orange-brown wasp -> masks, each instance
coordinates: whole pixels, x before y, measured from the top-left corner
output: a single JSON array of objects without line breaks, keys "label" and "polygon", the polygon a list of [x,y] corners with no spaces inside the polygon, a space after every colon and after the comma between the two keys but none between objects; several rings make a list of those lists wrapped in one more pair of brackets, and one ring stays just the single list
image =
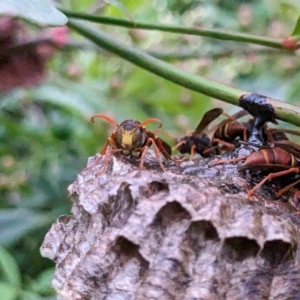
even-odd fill
[{"label": "orange-brown wasp", "polygon": [[184,136],[183,138],[179,139],[179,141],[175,147],[179,152],[183,154],[188,153],[190,154],[190,159],[192,159],[195,153],[197,153],[203,156],[207,156],[212,153],[203,153],[210,145],[211,141],[207,134],[203,133],[204,130],[208,125],[222,114],[223,114],[223,110],[220,108],[216,108],[210,110],[204,114],[200,122],[192,134],[188,136]]},{"label": "orange-brown wasp", "polygon": [[[246,112],[248,111],[242,110],[231,116],[227,115],[221,108],[217,108],[207,111],[193,133],[180,139],[176,147],[181,154],[187,153],[191,154],[190,159],[192,159],[195,152],[199,154],[204,157],[206,157],[212,154],[219,154],[222,150],[227,149],[231,150],[235,147],[232,143],[238,136],[245,141],[249,133],[250,129],[248,124],[235,121],[235,120],[244,116],[248,113]],[[213,121],[218,118],[222,114],[228,118],[218,124],[210,131],[214,131],[213,136],[211,141],[207,134],[203,132],[208,125]],[[218,147],[220,143],[223,147]]]},{"label": "orange-brown wasp", "polygon": [[[107,116],[102,114],[95,114],[90,118],[93,123],[95,118],[101,118],[116,126],[116,129],[107,140],[104,146],[100,152],[101,156],[99,160],[97,160],[95,164],[83,170],[86,170],[98,164],[102,156],[105,156],[105,160],[103,170],[97,175],[103,174],[106,170],[108,163],[108,154],[119,152],[126,156],[132,156],[136,158],[140,158],[140,168],[144,168],[144,162],[147,151],[150,146],[153,145],[154,151],[160,165],[163,171],[167,171],[162,162],[160,155],[161,154],[168,160],[177,161],[171,157],[172,151],[171,147],[164,141],[158,137],[152,132],[146,129],[145,125],[152,122],[158,123],[160,128],[162,126],[162,122],[158,119],[154,118],[150,118],[141,123],[135,120],[126,120],[119,124]],[[107,149],[110,145],[111,149]]]},{"label": "orange-brown wasp", "polygon": [[[265,128],[265,133],[268,138],[269,145],[259,147],[259,150],[247,156],[231,159],[218,161],[216,164],[220,164],[230,162],[236,162],[241,160],[245,160],[244,165],[239,166],[239,170],[255,170],[266,171],[273,170],[277,172],[270,173],[250,190],[248,192],[248,196],[251,200],[253,193],[268,181],[275,178],[294,173],[300,173],[300,145],[294,143],[287,138],[284,132],[291,134],[300,135],[298,131],[282,129]],[[280,196],[289,190],[300,182],[300,178],[294,182],[278,191],[275,196]],[[299,193],[296,193],[295,196],[296,198]]]},{"label": "orange-brown wasp", "polygon": [[[300,170],[300,161],[297,157],[285,150],[279,147],[276,147],[271,149],[262,149],[249,155],[242,166],[239,167],[239,170],[247,170],[252,169],[265,171],[270,170],[276,170],[276,172],[269,173],[268,175],[250,190],[248,192],[248,196],[250,199],[256,190],[257,190],[268,181],[272,179],[293,173],[298,173]],[[289,189],[293,186],[297,184],[300,180],[298,180],[287,187],[280,190],[276,193],[276,196],[280,196]]]},{"label": "orange-brown wasp", "polygon": [[[238,119],[246,115],[248,111],[242,110],[231,116],[228,116],[228,118],[215,126],[213,135],[211,143],[211,147],[205,150],[204,153],[208,153],[208,152],[217,148],[224,150],[225,149],[229,150],[233,150],[236,146],[232,143],[238,138],[241,140],[246,141],[252,129],[252,122],[241,122],[235,121]],[[223,148],[219,148],[219,144],[221,144]]]}]

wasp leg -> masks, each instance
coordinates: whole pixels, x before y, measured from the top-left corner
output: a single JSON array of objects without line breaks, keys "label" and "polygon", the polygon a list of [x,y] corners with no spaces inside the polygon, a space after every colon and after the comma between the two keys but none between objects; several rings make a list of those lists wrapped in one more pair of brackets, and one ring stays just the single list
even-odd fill
[{"label": "wasp leg", "polygon": [[[168,160],[174,161],[176,163],[180,163],[186,160],[186,158],[185,157],[181,159],[175,159],[171,157],[172,150],[170,146],[158,137],[154,134],[152,132],[148,131],[147,133],[148,137],[153,143],[154,147],[156,146],[158,149],[159,153],[160,153]],[[163,141],[165,144],[164,146]],[[167,146],[168,148],[165,147]],[[150,144],[149,145],[150,147]]]},{"label": "wasp leg", "polygon": [[248,195],[247,193],[249,199],[252,199],[252,196],[254,192],[258,189],[266,182],[274,178],[280,177],[284,175],[286,175],[292,173],[297,173],[299,172],[299,168],[294,167],[287,170],[282,171],[274,173],[271,173],[267,176],[260,182],[256,185],[250,190],[248,191]]},{"label": "wasp leg", "polygon": [[[279,197],[291,188],[300,182],[300,179],[298,180],[293,183],[292,183],[284,188],[280,190],[276,193],[276,196]],[[300,196],[300,192],[299,190],[299,194]],[[295,193],[295,194],[296,195],[298,192]]]},{"label": "wasp leg", "polygon": [[[90,166],[83,169],[82,171],[84,171],[84,172],[94,167],[99,164],[104,154],[105,156],[108,150],[107,151],[107,147],[110,145],[114,148],[116,149],[117,147],[112,137],[113,137],[113,134],[111,138],[110,136],[107,140],[104,146],[100,152],[100,156],[93,165]],[[110,149],[109,151],[111,151]]]},{"label": "wasp leg", "polygon": [[172,158],[171,153],[168,152],[163,144],[161,139],[156,136],[150,139],[152,139],[154,143],[152,144],[158,149],[159,153],[160,153],[168,160],[170,160],[176,163],[176,164],[180,164],[182,162],[186,160],[186,157],[185,157],[181,159],[176,159]]},{"label": "wasp leg", "polygon": [[196,145],[192,145],[191,150],[190,156],[190,160],[192,160],[195,154]]},{"label": "wasp leg", "polygon": [[142,152],[141,159],[139,167],[140,169],[144,169],[144,160],[149,147],[147,145],[145,146],[141,149]]},{"label": "wasp leg", "polygon": [[172,155],[172,150],[170,146],[165,142],[162,140],[152,132],[147,130],[146,132],[147,134],[148,140],[146,144],[149,147],[151,145],[152,141],[155,145],[164,156],[167,160],[168,159],[172,160],[171,153]]},{"label": "wasp leg", "polygon": [[[297,203],[299,201],[300,191],[298,190],[294,195],[294,202]],[[297,212],[295,213],[299,215],[300,215],[300,211],[299,211]]]},{"label": "wasp leg", "polygon": [[212,146],[208,148],[203,151],[202,154],[206,155],[207,154],[215,150],[218,146]]},{"label": "wasp leg", "polygon": [[100,156],[96,161],[95,163],[90,166],[87,167],[82,170],[84,172],[90,169],[99,164],[103,156],[104,155],[105,155],[107,150],[106,150],[109,144],[108,140],[109,140],[108,138],[104,146],[100,152]]},{"label": "wasp leg", "polygon": [[243,140],[245,143],[248,139],[247,134],[247,130],[246,127],[243,131]]},{"label": "wasp leg", "polygon": [[172,150],[178,149],[181,145],[186,144],[186,141],[182,140],[184,141],[182,141],[178,143],[174,146],[173,145]]},{"label": "wasp leg", "polygon": [[103,167],[101,171],[97,173],[96,172],[96,176],[99,176],[105,173],[107,168],[110,155],[111,154],[119,152],[123,150],[124,149],[111,149],[106,151],[105,156]]},{"label": "wasp leg", "polygon": [[[148,138],[148,140],[145,146],[141,149],[142,151],[140,166],[141,169],[145,168],[144,167],[144,162],[146,154],[148,149],[151,144],[153,144],[153,146],[155,154],[156,157],[159,162],[160,166],[165,173],[167,170],[164,166],[161,160],[160,153],[162,152],[158,147],[155,142],[154,139],[150,138]],[[165,149],[164,151],[169,155],[166,151]]]},{"label": "wasp leg", "polygon": [[249,157],[247,156],[241,156],[243,157],[233,158],[235,159],[214,160],[210,162],[210,165],[215,165],[229,163],[237,162],[243,160],[245,160]]},{"label": "wasp leg", "polygon": [[234,151],[235,146],[232,144],[224,141],[218,138],[215,138],[211,141],[214,143],[219,143],[228,148],[228,150],[232,151],[233,149]]}]

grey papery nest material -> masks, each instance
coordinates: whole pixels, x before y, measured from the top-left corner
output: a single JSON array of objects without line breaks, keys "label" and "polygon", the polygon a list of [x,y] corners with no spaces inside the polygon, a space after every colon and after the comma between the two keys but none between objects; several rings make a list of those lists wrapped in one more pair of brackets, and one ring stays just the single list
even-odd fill
[{"label": "grey papery nest material", "polygon": [[[76,181],[69,186],[70,198],[73,203],[72,215],[60,217],[52,226],[46,236],[41,249],[42,255],[55,261],[56,269],[53,280],[53,285],[58,294],[58,299],[121,300],[142,299],[179,300],[206,299],[213,300],[300,299],[299,234],[299,217],[289,203],[261,199],[252,201],[246,199],[247,181],[239,175],[235,165],[208,167],[206,161],[186,162],[178,166],[170,163],[168,168],[172,171],[163,173],[152,151],[148,151],[145,163],[146,169],[140,170],[137,162],[118,156],[111,155],[106,174],[99,176],[94,175],[101,170],[102,163],[91,169],[78,175]],[[98,158],[94,157],[89,160],[89,166]]]}]

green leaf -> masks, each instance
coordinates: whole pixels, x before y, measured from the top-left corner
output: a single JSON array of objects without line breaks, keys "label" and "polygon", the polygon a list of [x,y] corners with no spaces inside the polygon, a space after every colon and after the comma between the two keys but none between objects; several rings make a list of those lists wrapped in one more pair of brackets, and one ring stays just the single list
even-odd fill
[{"label": "green leaf", "polygon": [[18,296],[18,300],[38,300],[47,299],[45,298],[40,296],[40,295],[30,291],[22,291],[19,297]]},{"label": "green leaf", "polygon": [[296,24],[293,31],[291,35],[291,37],[293,36],[300,35],[300,15],[297,20]]},{"label": "green leaf", "polygon": [[9,283],[1,282],[0,283],[0,290],[1,300],[16,300],[19,293],[18,289],[13,285]]},{"label": "green leaf", "polygon": [[26,209],[21,209],[2,209],[0,212],[0,246],[6,245],[4,246],[9,245],[13,243],[19,239],[28,232],[35,229],[45,225],[49,220],[43,214],[39,214],[33,211]]},{"label": "green leaf", "polygon": [[[15,289],[19,288],[21,285],[21,278],[19,268],[15,260],[14,259],[4,248],[0,247],[0,273],[3,281],[4,281],[13,285]],[[2,295],[1,291],[0,290],[0,295]]]},{"label": "green leaf", "polygon": [[[82,116],[89,116],[93,114],[97,111],[97,107],[100,107],[94,102],[90,101],[86,95],[89,95],[88,90],[85,96],[76,86],[68,86],[72,89],[66,90],[56,86],[48,85],[43,85],[33,90],[32,98],[39,102],[45,102],[49,103],[65,108],[71,112],[77,113]],[[101,97],[100,95],[99,100],[101,104]]]},{"label": "green leaf", "polygon": [[48,294],[48,295],[52,293],[53,294],[55,293],[51,283],[52,281],[53,276],[54,272],[54,268],[52,268],[44,271],[31,283],[30,287],[30,291],[40,294]]},{"label": "green leaf", "polygon": [[125,7],[123,4],[116,0],[106,0],[103,2],[105,2],[115,7],[120,10],[125,14],[132,20],[132,18],[129,12]]},{"label": "green leaf", "polygon": [[33,23],[35,23],[41,26],[64,26],[67,22],[67,17],[62,13],[56,9],[51,0],[8,0],[0,0],[0,15],[9,15],[21,18]]}]

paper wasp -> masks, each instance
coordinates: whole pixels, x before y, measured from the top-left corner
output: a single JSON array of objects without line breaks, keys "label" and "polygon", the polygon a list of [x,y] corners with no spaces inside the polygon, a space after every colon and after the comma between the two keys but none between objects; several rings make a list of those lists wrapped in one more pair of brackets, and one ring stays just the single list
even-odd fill
[{"label": "paper wasp", "polygon": [[216,108],[210,110],[204,114],[200,122],[192,134],[188,136],[185,136],[179,140],[178,144],[174,147],[182,154],[189,153],[190,155],[190,159],[192,159],[195,153],[195,152],[205,157],[209,155],[209,153],[205,154],[204,155],[204,151],[210,146],[211,141],[207,134],[203,133],[204,129],[213,121],[220,116],[224,111],[220,108]]},{"label": "paper wasp", "polygon": [[[145,125],[153,122],[158,123],[160,128],[162,126],[162,122],[158,119],[154,118],[150,118],[141,123],[135,120],[126,120],[119,124],[107,116],[102,114],[95,114],[90,118],[93,123],[95,118],[101,118],[114,125],[117,127],[116,129],[107,140],[105,144],[100,152],[101,156],[105,156],[105,160],[103,170],[99,173],[97,175],[103,174],[106,170],[108,163],[108,154],[120,152],[126,156],[131,156],[141,159],[139,167],[144,169],[144,162],[147,151],[150,146],[153,145],[154,151],[157,159],[163,171],[167,171],[163,164],[160,157],[160,153],[168,160],[179,162],[171,157],[172,151],[171,147],[164,141],[158,137],[152,132],[146,129]],[[92,165],[83,170],[86,170],[98,164],[101,158]],[[108,146],[112,148],[107,150]]]},{"label": "paper wasp", "polygon": [[[210,110],[206,112],[198,125],[195,130],[191,135],[181,138],[175,148],[177,148],[179,152],[183,154],[187,153],[191,154],[190,159],[192,159],[195,153],[195,152],[199,154],[204,157],[207,157],[212,154],[219,154],[221,149],[222,150],[225,148],[232,150],[235,146],[231,143],[238,137],[243,138],[245,141],[249,130],[245,123],[240,123],[235,120],[244,116],[248,113],[246,112],[248,111],[242,110],[235,114],[230,116],[223,112],[222,108],[216,108]],[[214,131],[212,140],[211,141],[207,134],[203,132],[208,125],[213,121],[218,118],[221,114],[225,115],[227,119],[222,121],[211,130],[209,131]],[[222,148],[218,147],[221,143]]]},{"label": "paper wasp", "polygon": [[[241,140],[246,141],[252,129],[252,122],[249,121],[248,123],[235,121],[238,119],[246,115],[248,111],[242,110],[235,114],[222,121],[222,122],[215,126],[210,148],[204,150],[204,154],[208,153],[213,150],[217,148],[222,149],[232,150],[236,147],[233,143],[236,138],[240,138]],[[222,148],[219,148],[218,144],[222,144]]]},{"label": "paper wasp", "polygon": [[[285,132],[291,134],[300,135],[298,131],[282,129],[274,129],[266,128],[265,133],[268,137],[268,146],[259,146],[259,150],[247,156],[236,158],[235,159],[221,160],[214,164],[220,164],[230,162],[236,162],[241,160],[245,160],[245,162],[237,168],[242,171],[245,170],[255,170],[266,171],[273,170],[277,172],[270,173],[250,190],[248,192],[248,198],[251,199],[253,194],[257,190],[269,180],[293,173],[300,173],[300,145],[297,144],[291,141],[286,137]],[[285,193],[291,188],[300,183],[300,179],[279,190],[275,195],[278,197]],[[300,193],[295,193],[296,198]]]}]

